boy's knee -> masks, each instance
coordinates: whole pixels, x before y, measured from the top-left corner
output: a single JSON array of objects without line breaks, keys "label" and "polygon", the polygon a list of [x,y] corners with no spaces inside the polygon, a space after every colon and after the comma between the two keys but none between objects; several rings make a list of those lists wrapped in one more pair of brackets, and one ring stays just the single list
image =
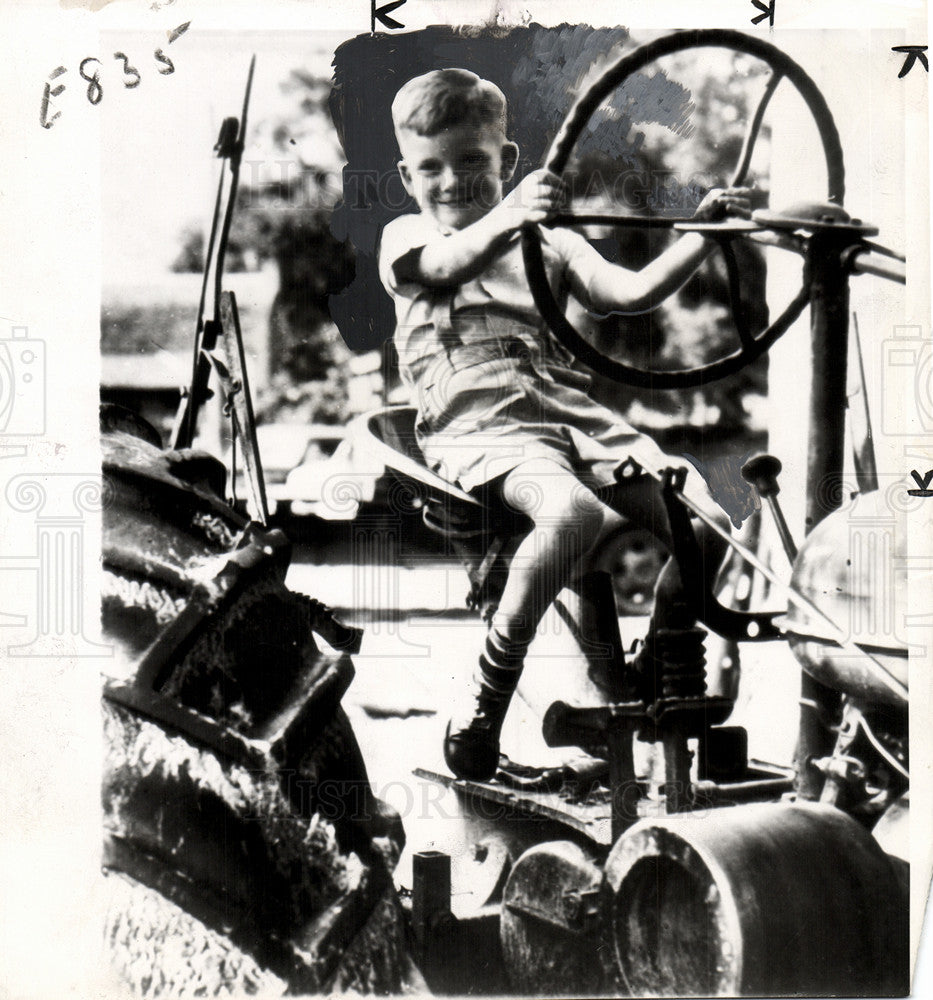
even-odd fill
[{"label": "boy's knee", "polygon": [[542,507],[538,515],[534,517],[535,531],[539,538],[550,536],[553,545],[558,545],[574,558],[580,558],[590,549],[600,534],[602,525],[602,513],[594,508],[581,507],[574,503],[560,504],[552,501]]},{"label": "boy's knee", "polygon": [[593,493],[570,472],[562,466],[548,459],[540,459],[527,462],[513,470],[506,478],[503,488],[503,497],[510,506],[528,515],[539,529],[550,528],[563,531],[587,531],[601,523],[604,511],[603,506]]}]

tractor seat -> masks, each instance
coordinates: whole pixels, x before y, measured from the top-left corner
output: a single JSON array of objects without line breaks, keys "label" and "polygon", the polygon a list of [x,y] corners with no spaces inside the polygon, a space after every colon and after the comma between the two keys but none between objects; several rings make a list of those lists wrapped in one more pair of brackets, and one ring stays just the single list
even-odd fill
[{"label": "tractor seat", "polygon": [[473,537],[479,535],[524,535],[530,530],[531,522],[526,516],[512,510],[505,503],[490,496],[481,500],[452,484],[428,468],[417,442],[415,432],[416,408],[408,406],[389,406],[373,412],[367,417],[364,425],[368,436],[367,449],[380,458],[388,469],[413,482],[424,501],[424,520],[429,527],[448,537]]},{"label": "tractor seat", "polygon": [[471,607],[481,607],[485,617],[497,605],[508,567],[508,560],[518,542],[531,528],[531,521],[492,495],[480,499],[451,484],[427,467],[415,436],[416,408],[409,406],[389,406],[372,412],[364,420],[367,450],[397,476],[402,477],[423,501],[422,517],[427,526],[448,540],[466,568],[472,586],[466,602]]},{"label": "tractor seat", "polygon": [[449,498],[467,510],[478,511],[484,506],[474,497],[448,482],[428,468],[417,442],[415,432],[417,409],[409,406],[389,406],[369,414],[364,424],[369,436],[368,448],[381,457],[387,467],[419,483],[426,492],[438,498]]}]

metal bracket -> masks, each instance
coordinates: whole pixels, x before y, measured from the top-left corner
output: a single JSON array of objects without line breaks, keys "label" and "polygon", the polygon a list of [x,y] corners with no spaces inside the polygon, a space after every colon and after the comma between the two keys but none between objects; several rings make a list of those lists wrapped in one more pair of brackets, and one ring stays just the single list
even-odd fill
[{"label": "metal bracket", "polygon": [[701,575],[697,570],[701,563],[701,553],[687,508],[680,501],[679,495],[683,490],[687,474],[686,467],[664,469],[661,479],[661,489],[671,528],[674,547],[673,555],[679,568],[686,599],[694,616],[723,638],[739,641],[767,641],[782,638],[773,619],[783,612],[740,612],[723,606],[705,585]]}]

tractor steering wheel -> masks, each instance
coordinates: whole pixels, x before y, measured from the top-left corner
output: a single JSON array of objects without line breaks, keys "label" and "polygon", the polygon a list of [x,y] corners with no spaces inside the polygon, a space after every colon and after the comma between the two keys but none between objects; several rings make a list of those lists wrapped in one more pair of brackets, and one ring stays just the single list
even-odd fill
[{"label": "tractor steering wheel", "polygon": [[[730,243],[731,239],[760,227],[734,220],[723,223],[691,224],[690,219],[654,219],[636,216],[584,216],[561,213],[551,224],[572,225],[592,221],[618,226],[672,228],[677,223],[715,238],[725,258],[733,320],[740,347],[733,353],[696,368],[658,371],[631,366],[603,354],[580,334],[568,320],[555,299],[546,274],[538,225],[527,225],[522,231],[522,250],[527,277],[535,303],[556,337],[579,359],[595,371],[616,381],[641,388],[674,389],[694,387],[735,373],[766,352],[800,315],[810,298],[807,281],[779,317],[758,334],[749,330],[740,309],[738,267]],[[570,154],[590,118],[605,98],[631,75],[661,57],[695,47],[726,47],[765,61],[772,71],[750,123],[730,187],[743,183],[768,103],[781,80],[786,77],[800,94],[817,124],[827,168],[829,202],[841,207],[844,195],[843,155],[837,129],[822,94],[801,67],[773,45],[731,29],[705,29],[666,36],[646,44],[619,59],[576,101],[548,153],[544,166],[560,176],[566,168]]]}]

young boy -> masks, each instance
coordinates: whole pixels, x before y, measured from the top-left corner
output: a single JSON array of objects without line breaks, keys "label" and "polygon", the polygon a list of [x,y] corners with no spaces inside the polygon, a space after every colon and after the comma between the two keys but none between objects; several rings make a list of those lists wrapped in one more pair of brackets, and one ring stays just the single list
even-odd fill
[{"label": "young boy", "polygon": [[[515,170],[519,148],[506,138],[506,101],[498,87],[463,69],[445,69],[412,79],[399,90],[391,109],[402,158],[398,166],[405,187],[420,211],[394,220],[384,229],[380,251],[380,277],[396,302],[399,369],[418,406],[417,439],[430,466],[467,491],[492,490],[535,525],[516,552],[474,676],[469,708],[450,722],[445,739],[445,760],[456,776],[484,780],[496,773],[502,724],[529,645],[548,606],[605,536],[627,520],[646,526],[670,548],[670,529],[656,482],[644,475],[617,489],[610,508],[596,493],[617,483],[616,472],[629,456],[656,470],[671,463],[655,444],[588,396],[589,377],[574,371],[535,307],[524,273],[518,232],[525,223],[541,223],[560,206],[565,194],[559,177],[542,169],[534,172],[503,198],[503,187]],[[542,231],[546,269],[553,287],[564,300],[569,292],[585,306],[601,313],[647,311],[680,287],[708,255],[710,244],[697,234],[687,234],[637,273],[608,262],[577,233],[557,228]],[[672,559],[657,582],[654,611],[638,669],[653,683],[653,636],[671,624],[681,583]],[[710,191],[696,212],[700,219],[748,213],[747,189]],[[714,577],[725,548],[712,532],[699,532],[705,575]],[[687,491],[723,524],[729,523],[695,478]]]}]

